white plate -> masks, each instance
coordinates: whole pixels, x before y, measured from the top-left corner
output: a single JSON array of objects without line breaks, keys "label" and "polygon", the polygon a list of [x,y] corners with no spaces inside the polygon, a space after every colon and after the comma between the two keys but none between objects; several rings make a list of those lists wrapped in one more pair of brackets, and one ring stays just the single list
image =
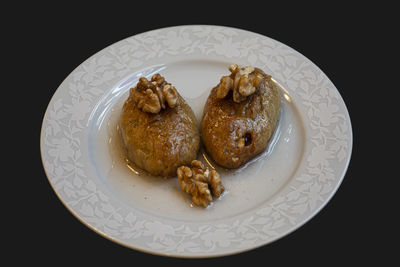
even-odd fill
[{"label": "white plate", "polygon": [[[352,146],[352,133],[349,115],[342,99],[336,88],[323,72],[309,60],[291,48],[267,37],[243,30],[217,26],[180,26],[155,30],[130,37],[105,48],[81,64],[64,80],[51,99],[44,118],[41,134],[41,151],[43,163],[50,183],[63,203],[81,222],[103,236],[125,246],[150,253],[181,257],[203,257],[227,255],[244,251],[267,244],[293,231],[310,219],[328,202],[341,183],[349,162]],[[272,76],[281,87],[283,108],[278,128],[268,151],[246,166],[235,171],[227,171],[211,164],[220,171],[227,193],[206,209],[191,206],[190,197],[179,188],[176,178],[167,179],[146,176],[139,170],[130,170],[124,162],[117,145],[116,125],[122,104],[127,97],[129,88],[134,86],[141,75],[148,77],[158,72],[174,85],[191,106],[200,122],[204,103],[211,89],[218,83],[221,76],[229,74],[228,67],[232,63],[259,67]],[[200,153],[199,158],[206,162],[204,153]]]}]

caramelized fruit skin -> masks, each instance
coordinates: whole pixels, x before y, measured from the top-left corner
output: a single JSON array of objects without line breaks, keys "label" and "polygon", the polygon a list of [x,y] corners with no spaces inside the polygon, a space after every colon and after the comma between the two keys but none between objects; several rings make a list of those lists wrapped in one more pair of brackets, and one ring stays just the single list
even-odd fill
[{"label": "caramelized fruit skin", "polygon": [[122,138],[127,152],[128,159],[140,168],[145,170],[151,174],[168,177],[176,176],[176,171],[179,166],[190,164],[192,160],[196,159],[200,144],[199,132],[196,119],[192,110],[182,97],[178,94],[176,106],[173,108],[168,107],[155,114],[144,112],[137,106],[132,96],[132,92],[124,104],[121,117],[120,124]]},{"label": "caramelized fruit skin", "polygon": [[269,75],[265,74],[262,70],[255,68],[255,72],[263,76],[263,80],[256,91],[245,99],[238,103],[232,100],[232,90],[225,98],[217,98],[218,86],[212,89],[205,105],[201,127],[202,139],[204,145],[207,152],[217,164],[227,168],[237,168],[244,164],[265,150],[272,135],[276,127],[281,108],[281,99],[279,91]]}]

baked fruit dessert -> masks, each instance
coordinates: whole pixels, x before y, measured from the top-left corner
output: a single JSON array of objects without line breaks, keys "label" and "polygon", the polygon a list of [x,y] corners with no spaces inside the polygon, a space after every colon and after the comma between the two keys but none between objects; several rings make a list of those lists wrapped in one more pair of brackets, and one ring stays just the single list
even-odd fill
[{"label": "baked fruit dessert", "polygon": [[201,127],[202,140],[207,152],[217,164],[227,168],[237,168],[244,164],[265,150],[272,135],[276,127],[281,108],[281,99],[279,91],[269,75],[265,74],[261,69],[252,67],[239,68],[235,63],[229,67],[231,74],[228,76],[223,76],[217,86],[212,89],[205,105]]},{"label": "baked fruit dessert", "polygon": [[135,87],[130,89],[130,93],[128,98],[123,105],[120,126],[122,139],[126,149],[128,159],[140,168],[145,170],[152,175],[169,176],[175,176],[178,167],[184,165],[190,164],[197,156],[200,144],[199,129],[193,111],[177,91],[176,88],[169,83],[159,74],[155,74],[150,81],[144,77],[140,78],[138,83]]}]

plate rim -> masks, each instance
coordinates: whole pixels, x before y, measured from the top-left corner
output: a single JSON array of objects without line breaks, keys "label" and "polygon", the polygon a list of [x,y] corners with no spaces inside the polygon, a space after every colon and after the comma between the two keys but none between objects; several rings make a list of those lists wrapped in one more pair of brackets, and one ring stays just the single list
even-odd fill
[{"label": "plate rim", "polygon": [[[53,190],[61,202],[79,221],[98,234],[116,243],[132,249],[151,254],[166,256],[189,258],[218,257],[240,253],[247,251],[266,245],[279,239],[293,232],[302,226],[310,220],[323,209],[336,193],[344,178],[348,168],[351,158],[353,143],[353,136],[351,120],[347,107],[340,93],[330,80],[316,64],[306,57],[294,49],[274,39],[256,32],[252,32],[247,30],[228,26],[196,24],[197,25],[180,25],[155,29],[130,36],[107,46],[90,56],[76,67],[70,74],[68,74],[55,91],[48,104],[45,111],[42,122],[40,138],[40,147],[42,163],[47,178]],[[329,194],[324,200],[313,212],[300,222],[291,227],[283,233],[281,233],[265,242],[260,242],[256,245],[241,249],[232,250],[229,252],[218,253],[218,250],[210,254],[202,254],[168,253],[151,249],[147,249],[124,242],[98,229],[89,223],[66,203],[51,181],[50,174],[46,168],[43,148],[44,130],[45,121],[48,116],[50,105],[54,102],[57,92],[61,90],[62,86],[70,76],[86,63],[111,47],[121,43],[137,36],[149,34],[159,31],[163,31],[184,28],[190,28],[192,27],[225,28],[234,31],[244,32],[250,35],[256,35],[260,38],[266,38],[282,46],[284,46],[295,52],[306,60],[324,76],[336,91],[339,100],[338,101],[342,103],[342,107],[348,123],[348,152],[346,156],[346,161],[337,181],[334,187]]]}]

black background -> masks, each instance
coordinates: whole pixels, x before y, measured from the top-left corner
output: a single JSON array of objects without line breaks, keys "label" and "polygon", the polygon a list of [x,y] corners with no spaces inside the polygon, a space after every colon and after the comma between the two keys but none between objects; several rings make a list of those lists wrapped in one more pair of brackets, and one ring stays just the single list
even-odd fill
[{"label": "black background", "polygon": [[[368,95],[373,92],[373,68],[369,67],[379,55],[369,50],[381,43],[382,28],[391,23],[391,18],[378,17],[383,11],[373,6],[342,6],[326,3],[311,6],[286,4],[280,7],[268,2],[256,2],[228,3],[217,8],[211,3],[187,1],[179,7],[169,2],[162,5],[150,2],[125,4],[105,2],[83,7],[82,3],[57,3],[42,6],[22,4],[18,7],[4,8],[3,12],[12,14],[11,19],[2,18],[3,32],[7,38],[3,38],[3,54],[9,61],[5,79],[11,83],[3,91],[17,99],[20,113],[5,116],[5,120],[10,126],[4,131],[22,142],[12,142],[7,165],[13,166],[13,175],[7,179],[15,183],[4,188],[4,206],[12,208],[5,210],[2,216],[4,235],[7,239],[7,251],[13,252],[13,261],[27,260],[32,263],[109,265],[162,263],[209,264],[256,263],[268,265],[287,265],[292,264],[313,266],[368,262],[373,263],[387,263],[397,245],[390,246],[387,241],[399,235],[384,234],[385,226],[378,225],[387,215],[381,213],[380,205],[373,200],[378,198],[374,192],[383,188],[374,182],[379,175],[384,177],[384,172],[379,172],[368,160],[371,151],[364,141],[368,138],[362,136],[365,112],[369,117],[367,123],[379,116],[369,111]],[[205,24],[230,26],[260,33],[290,46],[310,59],[331,79],[344,99],[350,114],[353,130],[353,152],[348,170],[340,188],[325,208],[301,228],[273,243],[250,251],[230,256],[199,260],[170,258],[151,255],[133,250],[114,243],[100,236],[85,226],[67,211],[50,186],[43,169],[40,156],[39,138],[42,120],[50,99],[65,77],[86,59],[107,46],[127,37],[153,29],[184,24]],[[11,109],[3,110],[6,115]]]}]

